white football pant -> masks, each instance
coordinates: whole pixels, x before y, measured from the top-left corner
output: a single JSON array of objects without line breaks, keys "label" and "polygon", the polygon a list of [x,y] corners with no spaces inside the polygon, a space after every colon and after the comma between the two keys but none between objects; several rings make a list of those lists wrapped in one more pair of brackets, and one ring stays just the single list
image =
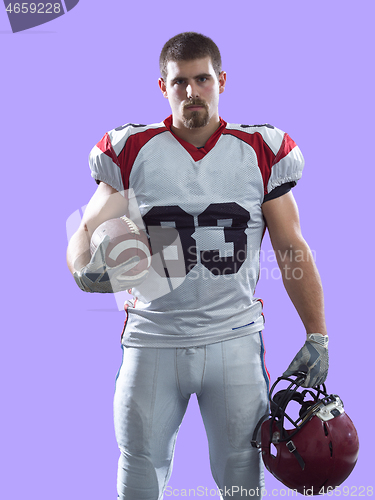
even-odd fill
[{"label": "white football pant", "polygon": [[114,417],[116,438],[121,452],[118,468],[118,500],[161,500],[170,475],[175,442],[191,394],[196,393],[208,438],[211,468],[214,479],[224,499],[243,498],[240,488],[259,492],[264,488],[263,465],[259,451],[251,446],[250,441],[257,422],[268,410],[268,378],[263,361],[264,353],[261,332],[201,347],[183,348],[151,348],[123,347],[123,361],[118,375],[114,400]]}]

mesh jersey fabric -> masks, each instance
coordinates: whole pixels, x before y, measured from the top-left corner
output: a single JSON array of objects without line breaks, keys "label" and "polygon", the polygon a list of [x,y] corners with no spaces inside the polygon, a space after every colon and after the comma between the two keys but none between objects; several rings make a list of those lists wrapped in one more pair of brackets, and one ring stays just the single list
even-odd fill
[{"label": "mesh jersey fabric", "polygon": [[301,151],[288,134],[270,125],[253,126],[229,124],[220,118],[220,126],[207,142],[204,148],[197,148],[176,136],[171,129],[172,116],[160,123],[148,125],[128,124],[108,132],[91,151],[89,161],[93,178],[107,183],[129,199],[128,217],[148,232],[153,254],[150,272],[145,282],[130,291],[135,298],[125,304],[126,317],[122,340],[125,346],[174,347],[200,346],[258,332],[263,328],[262,301],[253,295],[259,276],[260,245],[266,228],[261,207],[265,196],[279,186],[290,182],[292,187],[301,178],[304,162]]}]

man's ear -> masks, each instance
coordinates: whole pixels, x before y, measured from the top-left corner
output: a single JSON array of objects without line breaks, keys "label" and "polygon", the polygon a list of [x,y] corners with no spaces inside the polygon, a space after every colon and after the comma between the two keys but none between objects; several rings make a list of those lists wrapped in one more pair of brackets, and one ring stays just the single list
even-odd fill
[{"label": "man's ear", "polygon": [[168,98],[166,84],[163,79],[164,78],[159,78],[158,80],[158,84],[160,89],[162,93],[165,98]]},{"label": "man's ear", "polygon": [[226,73],[227,72],[223,71],[219,74],[218,81],[219,79],[219,92],[220,94],[225,91],[226,77]]}]

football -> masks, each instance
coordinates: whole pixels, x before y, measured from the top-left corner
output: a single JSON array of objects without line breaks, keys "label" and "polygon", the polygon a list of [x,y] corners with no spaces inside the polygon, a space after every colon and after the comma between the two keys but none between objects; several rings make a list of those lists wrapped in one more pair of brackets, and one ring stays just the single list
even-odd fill
[{"label": "football", "polygon": [[90,244],[90,251],[92,256],[106,235],[109,237],[109,243],[106,250],[105,259],[106,265],[112,268],[127,263],[124,267],[124,275],[128,276],[135,277],[141,274],[149,268],[151,264],[151,252],[150,247],[146,233],[137,227],[135,223],[125,216],[108,220],[101,224],[93,233]]}]

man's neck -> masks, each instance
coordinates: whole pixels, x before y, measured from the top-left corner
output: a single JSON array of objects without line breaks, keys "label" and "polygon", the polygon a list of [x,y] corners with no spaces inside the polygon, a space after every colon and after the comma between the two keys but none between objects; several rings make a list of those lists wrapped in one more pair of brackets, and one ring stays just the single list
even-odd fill
[{"label": "man's neck", "polygon": [[220,119],[216,120],[213,120],[204,127],[189,129],[183,125],[176,125],[172,124],[171,128],[175,135],[198,148],[204,147],[207,141],[214,133],[220,126]]}]

